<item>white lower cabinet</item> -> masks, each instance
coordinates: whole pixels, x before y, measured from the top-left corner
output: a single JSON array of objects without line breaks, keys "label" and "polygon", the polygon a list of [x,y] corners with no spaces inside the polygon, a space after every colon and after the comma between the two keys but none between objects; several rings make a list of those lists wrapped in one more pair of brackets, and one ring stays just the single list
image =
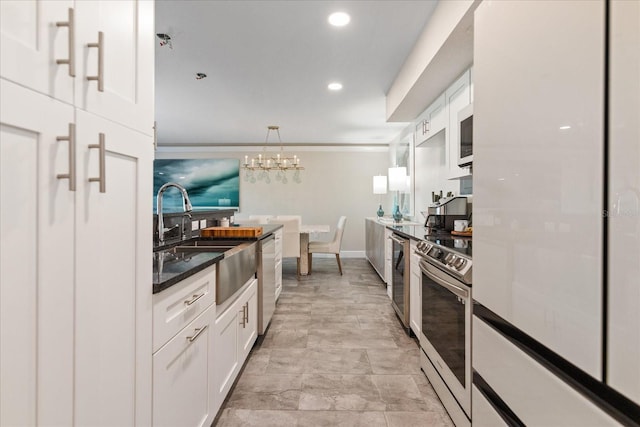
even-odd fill
[{"label": "white lower cabinet", "polygon": [[218,398],[213,382],[213,354],[216,345],[214,328],[215,324],[216,305],[214,303],[184,328],[164,346],[153,355],[153,378],[154,384],[153,407],[153,426],[179,426],[192,427],[199,426],[210,426],[216,414]]},{"label": "white lower cabinet", "polygon": [[472,418],[474,427],[507,427],[508,425],[502,418],[499,413],[495,410],[491,404],[479,390],[475,385],[472,388]]},{"label": "white lower cabinet", "polygon": [[420,337],[421,327],[422,308],[421,281],[422,277],[419,265],[420,260],[420,256],[415,254],[417,241],[411,239],[410,262],[410,328],[417,337]]},{"label": "white lower cabinet", "polygon": [[221,404],[233,384],[257,337],[257,279],[252,278],[245,287],[239,297],[230,303],[218,316],[215,322],[215,334],[216,344],[214,354],[215,383],[216,391],[220,397],[218,404]]},{"label": "white lower cabinet", "polygon": [[393,272],[392,263],[392,252],[393,252],[391,236],[393,233],[391,230],[385,227],[384,234],[385,261],[384,278],[387,285],[387,293],[390,299],[392,296],[392,270]]},{"label": "white lower cabinet", "polygon": [[188,427],[209,426],[215,417],[219,404],[219,396],[215,388],[214,352],[219,344],[216,340],[215,324],[217,308],[215,302],[216,274],[215,264],[154,295],[153,300],[154,319],[153,324],[153,426],[183,426]]},{"label": "white lower cabinet", "polygon": [[[509,409],[526,425],[551,426],[615,426],[620,424],[568,384],[541,365],[484,322],[474,316],[473,321],[473,368],[504,402]],[[474,425],[494,425],[495,414],[488,415],[489,418],[483,418],[486,411],[482,411],[475,407],[479,402],[473,401],[473,411],[472,418]]]}]

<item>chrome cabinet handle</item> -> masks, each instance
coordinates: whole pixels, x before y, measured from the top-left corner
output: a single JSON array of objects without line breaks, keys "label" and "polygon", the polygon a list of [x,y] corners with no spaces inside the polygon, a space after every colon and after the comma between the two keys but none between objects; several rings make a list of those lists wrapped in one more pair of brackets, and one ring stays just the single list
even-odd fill
[{"label": "chrome cabinet handle", "polygon": [[193,304],[205,295],[204,291],[203,293],[202,293],[198,295],[193,295],[193,299],[189,300],[183,302],[188,306],[192,305]]},{"label": "chrome cabinet handle", "polygon": [[68,8],[68,20],[65,22],[60,21],[55,23],[57,27],[68,27],[68,59],[60,59],[56,60],[56,64],[68,64],[68,73],[70,77],[75,77],[75,27],[74,12],[73,8]]},{"label": "chrome cabinet handle", "polygon": [[153,130],[153,145],[155,150],[157,150],[158,146],[157,131],[157,121],[154,121]]},{"label": "chrome cabinet handle", "polygon": [[249,323],[249,312],[248,301],[245,305],[246,309],[245,310],[245,323]]},{"label": "chrome cabinet handle", "polygon": [[104,92],[104,38],[103,33],[101,30],[98,34],[98,43],[88,43],[86,47],[93,48],[98,48],[98,72],[97,76],[86,76],[87,80],[91,81],[96,79],[98,83],[98,91]]},{"label": "chrome cabinet handle", "polygon": [[246,326],[245,308],[244,304],[242,307],[242,315],[241,322],[240,322],[243,328],[247,327]]},{"label": "chrome cabinet handle", "polygon": [[100,186],[100,192],[105,194],[106,190],[105,169],[105,133],[99,133],[99,144],[89,144],[88,146],[90,149],[95,148],[99,149],[99,177],[93,177],[88,179],[89,182],[99,182]]},{"label": "chrome cabinet handle", "polygon": [[69,179],[69,191],[76,191],[76,171],[75,142],[76,144],[75,135],[75,124],[69,122],[69,131],[68,136],[60,136],[56,137],[56,141],[68,141],[68,146],[69,152],[68,156],[69,160],[69,172],[65,174],[57,174],[56,177],[58,179]]},{"label": "chrome cabinet handle", "polygon": [[200,335],[207,329],[208,325],[206,325],[201,328],[197,328],[193,331],[196,333],[192,336],[186,337],[186,339],[190,342],[191,342],[195,341],[198,337]]}]

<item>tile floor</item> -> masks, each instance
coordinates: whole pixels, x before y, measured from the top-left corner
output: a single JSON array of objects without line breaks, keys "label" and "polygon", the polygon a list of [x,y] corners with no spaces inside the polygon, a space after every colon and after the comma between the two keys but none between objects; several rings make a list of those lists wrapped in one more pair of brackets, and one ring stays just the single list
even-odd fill
[{"label": "tile floor", "polygon": [[285,260],[283,267],[283,290],[270,326],[264,338],[256,343],[243,370],[214,423],[218,426],[359,426],[373,427],[442,426],[452,427],[453,424],[419,366],[419,349],[416,341],[406,334],[392,309],[381,280],[365,259],[343,259],[344,276],[340,276],[334,258],[314,258],[313,275],[296,278],[294,260]]}]

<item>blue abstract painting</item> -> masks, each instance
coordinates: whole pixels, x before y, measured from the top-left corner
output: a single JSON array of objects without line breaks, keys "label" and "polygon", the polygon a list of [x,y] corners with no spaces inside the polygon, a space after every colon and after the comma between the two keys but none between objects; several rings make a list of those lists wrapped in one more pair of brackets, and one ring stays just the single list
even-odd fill
[{"label": "blue abstract painting", "polygon": [[[224,208],[239,208],[240,161],[236,159],[156,159],[154,165],[153,211],[156,214],[156,198],[159,188],[168,181],[180,184],[186,188],[194,210],[206,210]],[[164,192],[163,201],[163,209],[164,213],[175,212],[182,212],[183,207],[181,193],[174,187],[170,187]]]}]

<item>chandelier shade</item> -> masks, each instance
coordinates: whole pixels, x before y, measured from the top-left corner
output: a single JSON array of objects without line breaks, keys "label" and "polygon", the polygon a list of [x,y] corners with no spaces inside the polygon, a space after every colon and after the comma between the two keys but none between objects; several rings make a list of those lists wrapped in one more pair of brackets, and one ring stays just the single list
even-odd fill
[{"label": "chandelier shade", "polygon": [[[288,182],[287,171],[294,171],[293,176],[294,183],[301,183],[300,171],[305,169],[300,164],[300,159],[297,155],[289,156],[285,155],[279,131],[279,126],[270,125],[268,128],[263,151],[256,156],[252,157],[245,155],[242,167],[245,171],[245,180],[255,184],[256,180],[263,180],[267,183],[271,182],[270,171],[276,171],[275,180],[285,184]],[[280,151],[274,155],[267,151],[267,147],[271,131],[275,131],[280,145]]]}]

